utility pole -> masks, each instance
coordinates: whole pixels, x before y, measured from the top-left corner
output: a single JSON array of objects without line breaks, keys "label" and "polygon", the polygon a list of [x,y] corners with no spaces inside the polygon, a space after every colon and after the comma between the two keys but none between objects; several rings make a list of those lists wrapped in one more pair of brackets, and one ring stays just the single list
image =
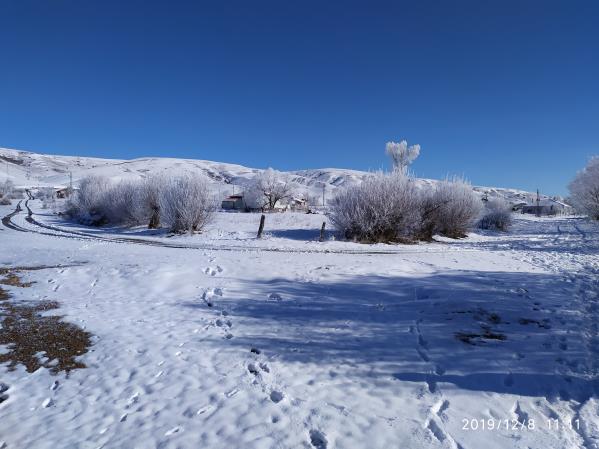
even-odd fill
[{"label": "utility pole", "polygon": [[72,192],[73,186],[73,182],[72,171],[69,171],[69,188]]},{"label": "utility pole", "polygon": [[326,184],[323,183],[323,190],[322,195],[323,207],[325,207],[325,192]]},{"label": "utility pole", "polygon": [[540,202],[539,189],[537,189],[536,205],[537,205],[536,211],[537,213],[537,217],[540,217],[541,213],[540,208]]}]

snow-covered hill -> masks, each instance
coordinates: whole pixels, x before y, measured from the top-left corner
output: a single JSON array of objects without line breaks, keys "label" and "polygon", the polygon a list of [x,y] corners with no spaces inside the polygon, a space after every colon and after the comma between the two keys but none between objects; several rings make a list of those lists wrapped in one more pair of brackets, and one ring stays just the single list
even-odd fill
[{"label": "snow-covered hill", "polygon": [[[51,155],[0,148],[0,161],[4,166],[0,172],[0,181],[6,176],[18,186],[68,186],[71,174],[75,186],[80,178],[90,175],[101,175],[116,179],[138,179],[154,173],[202,172],[208,176],[222,196],[237,191],[243,190],[243,186],[261,169],[250,168],[239,165],[202,160],[152,157],[127,160]],[[320,197],[324,188],[327,198],[339,187],[360,183],[369,173],[350,169],[324,168],[322,169],[301,170],[289,172],[293,180],[302,187],[302,193]],[[520,190],[477,186],[475,190],[490,197],[502,197],[513,203],[526,202],[531,203],[536,194]],[[421,183],[428,185],[437,181],[422,178]]]}]

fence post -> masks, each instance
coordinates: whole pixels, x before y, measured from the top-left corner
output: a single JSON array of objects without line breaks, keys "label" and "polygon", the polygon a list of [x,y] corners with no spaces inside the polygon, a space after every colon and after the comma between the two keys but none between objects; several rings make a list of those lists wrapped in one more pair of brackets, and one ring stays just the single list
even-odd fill
[{"label": "fence post", "polygon": [[257,238],[261,238],[263,231],[265,220],[265,216],[263,213],[261,216]]},{"label": "fence post", "polygon": [[325,235],[325,230],[326,222],[323,222],[322,225],[320,232],[320,236],[319,241],[322,242],[324,241]]}]

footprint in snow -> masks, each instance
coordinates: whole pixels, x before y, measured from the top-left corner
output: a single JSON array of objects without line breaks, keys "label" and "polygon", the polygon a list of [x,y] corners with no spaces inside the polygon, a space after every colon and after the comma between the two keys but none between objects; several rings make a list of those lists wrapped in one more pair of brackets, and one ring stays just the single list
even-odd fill
[{"label": "footprint in snow", "polygon": [[179,426],[176,426],[164,433],[165,436],[170,436],[176,433],[177,433],[182,430]]},{"label": "footprint in snow", "polygon": [[7,400],[9,396],[6,393],[6,392],[9,388],[10,387],[6,384],[0,382],[0,403],[1,403]]},{"label": "footprint in snow", "polygon": [[445,412],[449,407],[450,404],[448,400],[443,400],[439,402],[433,407],[433,409],[434,413],[438,416],[444,421],[447,419]]},{"label": "footprint in snow", "polygon": [[281,402],[284,398],[284,394],[281,392],[274,390],[273,390],[270,395],[270,398],[272,402],[277,403]]},{"label": "footprint in snow", "polygon": [[272,293],[268,295],[268,299],[272,301],[281,301],[282,299],[281,295],[280,295],[277,293]]},{"label": "footprint in snow", "polygon": [[207,267],[204,269],[204,273],[211,276],[215,276],[218,274],[223,272],[223,268],[217,265],[215,268],[211,267]]},{"label": "footprint in snow", "polygon": [[136,393],[130,397],[127,403],[126,408],[128,408],[130,407],[139,401],[139,393]]},{"label": "footprint in snow", "polygon": [[327,441],[326,437],[324,433],[318,430],[313,429],[309,431],[310,442],[313,447],[317,449],[326,449],[328,444]]}]

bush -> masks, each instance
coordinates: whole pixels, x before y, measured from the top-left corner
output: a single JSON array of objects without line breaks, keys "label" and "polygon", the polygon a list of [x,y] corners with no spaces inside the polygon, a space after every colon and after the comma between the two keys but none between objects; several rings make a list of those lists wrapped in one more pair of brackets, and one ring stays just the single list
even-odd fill
[{"label": "bush", "polygon": [[412,179],[402,171],[395,171],[390,174],[377,173],[368,177],[359,185],[346,188],[333,198],[328,214],[333,224],[346,238],[362,242],[395,242],[412,240],[420,227],[420,195]]},{"label": "bush", "polygon": [[473,190],[470,184],[463,179],[457,177],[452,179],[448,179],[437,184],[433,194],[433,203],[435,207],[434,216],[436,223],[436,232],[445,236],[452,238],[460,238],[465,237],[467,233],[474,225],[479,215],[482,208],[482,201]]},{"label": "bush", "polygon": [[164,188],[160,195],[159,205],[160,209],[161,221],[168,226],[172,232],[182,233],[187,232],[192,233],[200,230],[209,222],[215,209],[215,202],[209,189],[207,180],[203,176],[195,175],[185,175],[183,176],[169,179],[165,184]]},{"label": "bush", "polygon": [[109,223],[109,215],[108,194],[111,184],[108,178],[97,176],[91,176],[82,179],[79,184],[79,190],[74,193],[67,203],[66,213],[73,219],[87,225],[98,226]]},{"label": "bush", "polygon": [[148,223],[148,229],[155,229],[159,228],[161,224],[160,219],[160,198],[161,192],[165,189],[166,179],[160,175],[153,175],[144,179],[140,187],[141,188],[138,205],[135,211],[138,220],[143,223]]},{"label": "bush", "polygon": [[499,199],[490,199],[485,206],[482,216],[478,223],[478,227],[482,229],[491,229],[503,231],[507,231],[511,225],[512,219],[512,210],[510,205],[505,200]]},{"label": "bush", "polygon": [[570,199],[577,211],[586,214],[593,219],[599,220],[599,156],[595,156],[590,160],[585,168],[577,174],[575,178],[569,185],[570,195]]},{"label": "bush", "polygon": [[464,237],[477,220],[481,207],[481,201],[467,182],[460,178],[443,181],[432,187],[417,188],[415,180],[402,170],[396,170],[390,174],[378,173],[367,178],[361,185],[349,187],[343,190],[332,200],[328,214],[334,226],[347,238],[362,242],[407,242],[417,240],[431,241],[437,233],[453,238]]},{"label": "bush", "polygon": [[0,184],[0,198],[10,198],[12,195],[14,191],[14,183],[10,180],[7,179],[4,183]]},{"label": "bush", "polygon": [[0,205],[10,205],[12,204],[10,198],[3,196],[1,197],[0,198]]}]

